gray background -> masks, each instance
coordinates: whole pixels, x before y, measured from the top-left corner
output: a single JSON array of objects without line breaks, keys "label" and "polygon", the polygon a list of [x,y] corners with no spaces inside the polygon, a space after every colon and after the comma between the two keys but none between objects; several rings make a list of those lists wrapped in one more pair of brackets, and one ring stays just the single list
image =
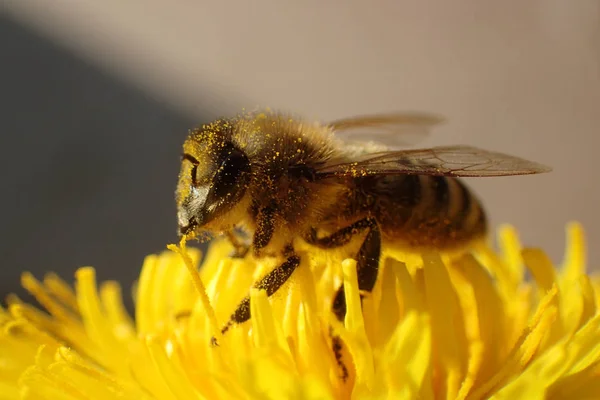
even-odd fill
[{"label": "gray background", "polygon": [[117,0],[0,0],[0,41],[3,53],[0,80],[0,120],[3,194],[0,205],[1,293],[17,288],[20,271],[58,271],[68,279],[79,265],[95,265],[102,279],[119,279],[128,287],[146,254],[159,251],[176,238],[173,198],[181,142],[189,128],[215,117],[260,105],[292,111],[324,121],[349,115],[396,110],[427,110],[445,115],[450,120],[421,145],[469,144],[521,156],[554,166],[554,172],[544,176],[469,180],[487,206],[494,226],[508,221],[516,225],[525,244],[544,247],[555,261],[561,261],[565,224],[572,219],[583,221],[589,236],[591,267],[600,256],[600,224],[597,155],[600,144],[600,5],[597,0],[525,2],[521,1],[439,0],[316,1],[286,2],[274,0],[215,2],[181,2],[177,7],[159,0],[121,2]]},{"label": "gray background", "polygon": [[5,55],[0,76],[0,132],[2,197],[0,211],[0,256],[2,260],[0,290],[2,296],[18,288],[20,272],[29,270],[41,278],[44,272],[56,271],[70,281],[77,266],[96,265],[99,279],[120,279],[128,288],[137,275],[144,255],[164,249],[166,244],[176,240],[173,197],[181,143],[187,131],[195,122],[127,84],[110,76],[7,18],[0,16],[0,45]]}]

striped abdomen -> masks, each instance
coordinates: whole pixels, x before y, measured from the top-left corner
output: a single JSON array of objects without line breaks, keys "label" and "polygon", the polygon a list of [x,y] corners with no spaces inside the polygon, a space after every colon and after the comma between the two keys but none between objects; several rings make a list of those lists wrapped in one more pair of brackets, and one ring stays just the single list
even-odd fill
[{"label": "striped abdomen", "polygon": [[374,176],[357,181],[357,190],[367,197],[361,200],[370,204],[369,210],[376,218],[385,236],[389,239],[397,239],[411,246],[445,248],[461,247],[468,242],[484,235],[486,231],[486,216],[479,201],[467,187],[458,179],[442,176],[396,175]]}]

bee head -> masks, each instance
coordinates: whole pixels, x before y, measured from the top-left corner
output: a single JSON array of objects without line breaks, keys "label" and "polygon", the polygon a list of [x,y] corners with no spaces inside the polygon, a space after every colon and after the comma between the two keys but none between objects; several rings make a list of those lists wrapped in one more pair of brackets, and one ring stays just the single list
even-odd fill
[{"label": "bee head", "polygon": [[210,230],[208,226],[217,219],[221,219],[236,207],[243,197],[250,180],[251,169],[249,160],[245,153],[231,142],[231,136],[226,129],[216,129],[220,126],[211,125],[207,128],[192,132],[184,144],[181,169],[176,194],[176,199],[178,211],[178,222],[180,235],[202,230]]}]

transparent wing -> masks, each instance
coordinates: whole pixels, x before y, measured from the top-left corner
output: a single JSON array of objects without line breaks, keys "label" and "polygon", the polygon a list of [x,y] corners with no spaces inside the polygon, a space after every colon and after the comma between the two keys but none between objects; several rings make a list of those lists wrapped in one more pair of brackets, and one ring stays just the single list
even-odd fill
[{"label": "transparent wing", "polygon": [[396,113],[358,116],[336,120],[328,124],[333,130],[337,136],[343,136],[345,142],[360,142],[371,141],[392,148],[414,144],[427,137],[430,131],[433,126],[443,122],[443,118],[432,114],[412,112]]},{"label": "transparent wing", "polygon": [[437,175],[460,177],[485,177],[536,174],[551,171],[549,167],[517,157],[467,146],[448,146],[432,148],[374,153],[359,157],[351,162],[346,161],[342,162],[332,160],[318,169],[317,174],[318,178],[324,178],[336,176],[351,176],[355,177],[380,174],[404,174]]}]

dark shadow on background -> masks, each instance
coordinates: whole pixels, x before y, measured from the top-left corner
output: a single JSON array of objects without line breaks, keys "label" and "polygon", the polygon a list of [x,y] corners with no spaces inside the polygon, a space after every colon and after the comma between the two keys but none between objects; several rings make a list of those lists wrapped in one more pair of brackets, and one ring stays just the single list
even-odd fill
[{"label": "dark shadow on background", "polygon": [[136,278],[145,255],[165,249],[165,245],[176,240],[176,224],[173,192],[178,172],[180,148],[188,129],[200,122],[181,115],[123,82],[119,81],[5,17],[0,16],[0,46],[4,53],[0,77],[0,167],[2,194],[0,198],[1,262],[0,297],[15,291],[20,294],[20,276],[22,271],[31,271],[40,279],[46,271],[55,271],[71,283],[76,267],[87,265],[96,267],[99,280],[113,279],[121,282],[128,300],[130,285]]}]

